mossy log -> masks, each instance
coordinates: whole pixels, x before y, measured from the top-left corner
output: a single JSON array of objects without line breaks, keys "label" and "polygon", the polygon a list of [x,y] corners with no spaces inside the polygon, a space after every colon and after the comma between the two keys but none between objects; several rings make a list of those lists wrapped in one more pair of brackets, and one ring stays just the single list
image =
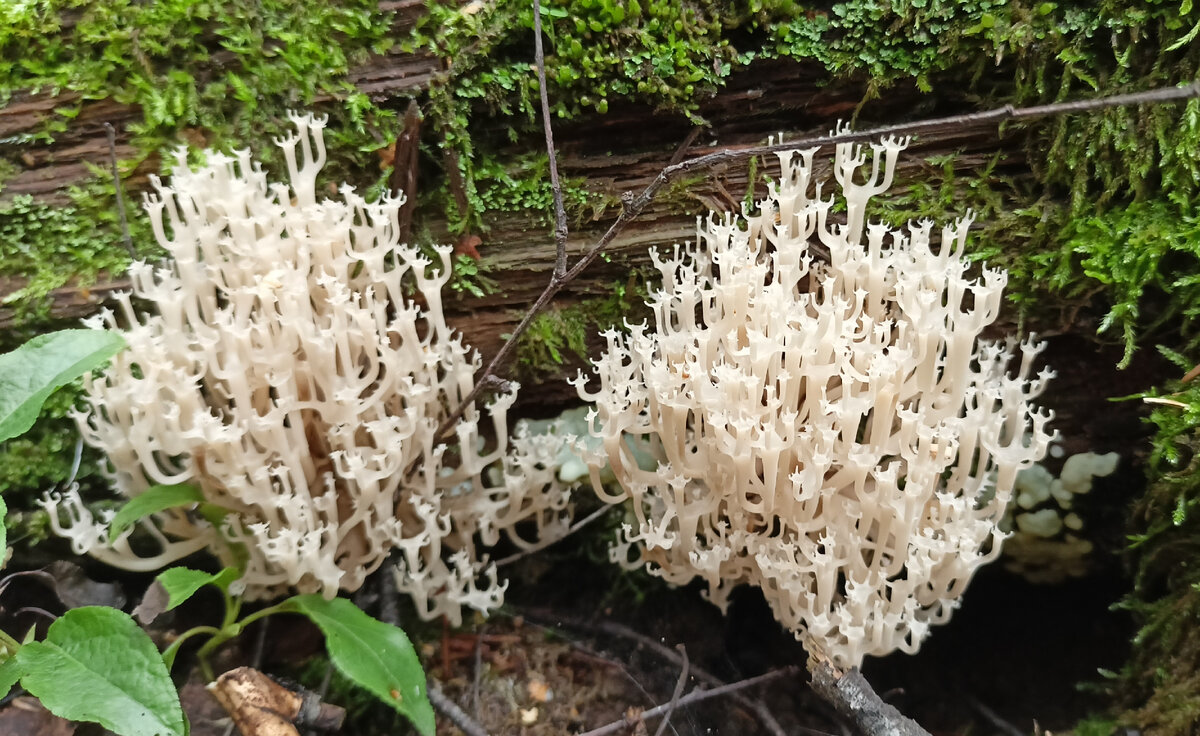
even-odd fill
[{"label": "mossy log", "polygon": [[[667,164],[682,157],[762,145],[771,134],[797,137],[822,133],[858,113],[859,124],[866,125],[968,111],[966,101],[942,100],[934,111],[930,99],[911,89],[896,89],[882,99],[863,104],[864,89],[856,85],[826,85],[828,75],[818,67],[790,62],[765,62],[732,76],[727,87],[701,106],[700,113],[711,125],[693,135],[693,125],[679,115],[660,114],[645,106],[615,106],[605,115],[555,123],[562,173],[579,181],[603,203],[585,221],[573,223],[568,246],[576,254],[595,241],[616,217],[622,192],[639,193]],[[490,214],[478,250],[488,261],[503,291],[483,298],[465,297],[449,301],[454,323],[486,359],[496,352],[523,312],[544,287],[554,262],[554,247],[546,212]],[[673,186],[613,242],[605,262],[599,262],[559,297],[562,305],[603,294],[612,282],[625,279],[630,268],[648,264],[647,249],[693,238],[696,216],[705,211],[737,211],[747,194],[749,167],[726,166]],[[65,189],[90,174],[86,163],[106,167],[109,154],[104,123],[112,123],[118,132],[117,157],[129,158],[136,150],[121,134],[141,113],[109,100],[85,101],[69,128],[50,145],[23,148],[23,169],[7,181],[2,197],[29,193],[45,203],[66,202]],[[927,157],[956,154],[955,170],[974,171],[1001,152],[1003,175],[1021,176],[1025,170],[1022,151],[1013,135],[1002,136],[993,128],[949,129],[915,141],[901,161],[896,181],[906,183],[943,172],[927,163]],[[429,56],[397,53],[374,58],[352,75],[357,85],[374,97],[418,98],[443,63]],[[72,100],[41,94],[20,96],[0,112],[0,139],[34,130],[54,109]],[[98,307],[111,292],[128,286],[123,277],[115,276],[87,288],[64,287],[52,293],[51,316],[66,318],[81,317]],[[129,190],[145,189],[160,161],[145,159],[125,182]],[[541,149],[542,140],[526,136],[506,149],[514,156]],[[418,222],[438,239],[453,242],[444,221]],[[14,310],[0,308],[0,329],[13,326]],[[767,161],[755,184],[763,191],[763,176],[778,167]],[[9,294],[21,284],[0,283],[0,293]],[[182,135],[204,143],[202,131],[186,132]],[[503,130],[489,131],[498,140]],[[690,134],[694,143],[682,149]]]}]

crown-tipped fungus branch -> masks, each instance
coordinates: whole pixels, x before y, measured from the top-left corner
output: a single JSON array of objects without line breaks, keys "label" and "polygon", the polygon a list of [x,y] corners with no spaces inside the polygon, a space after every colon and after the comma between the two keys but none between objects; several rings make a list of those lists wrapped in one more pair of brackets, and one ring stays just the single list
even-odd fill
[{"label": "crown-tipped fungus branch", "polygon": [[[440,291],[451,275],[449,247],[424,250],[398,241],[399,197],[369,203],[347,186],[338,200],[318,199],[317,175],[325,161],[321,119],[296,115],[297,134],[280,141],[291,184],[272,183],[246,150],[230,156],[208,151],[205,165],[189,169],[185,150],[178,153],[169,187],[155,180],[158,195],[146,199],[155,234],[173,260],[159,267],[139,262],[130,267],[134,293],[120,296],[120,317],[105,312],[95,325],[123,326],[130,349],[117,356],[101,378],[86,382],[91,409],[77,417],[86,441],[108,454],[116,491],[133,498],[154,484],[193,483],[220,516],[170,509],[145,526],[162,549],[146,557],[133,553],[126,533],[115,538],[86,510],[73,490],[45,500],[55,530],[72,538],[77,549],[124,567],[154,569],[207,546],[229,564],[241,561],[248,592],[261,596],[287,588],[330,595],[355,588],[396,549],[399,553],[398,583],[425,617],[444,613],[457,622],[462,605],[485,611],[498,605],[504,588],[476,546],[497,543],[502,532],[520,548],[565,530],[567,494],[554,477],[551,463],[561,439],[509,434],[506,416],[515,394],[502,392],[483,411],[470,403],[448,444],[436,440],[438,424],[472,390],[479,361],[444,320]],[[133,296],[152,303],[157,313],[142,317],[134,309]],[[522,521],[533,542],[516,535]]]},{"label": "crown-tipped fungus branch", "polygon": [[[970,217],[943,228],[935,240],[929,221],[898,231],[866,220],[866,202],[889,187],[902,141],[890,137],[875,145],[869,175],[859,181],[867,158],[860,145],[838,144],[832,172],[845,197],[845,222],[835,222],[833,197],[824,200],[813,178],[814,149],[778,152],[782,175],[754,216],[710,218],[700,225],[697,242],[652,255],[664,284],[650,299],[655,322],[606,333],[608,349],[594,366],[600,386],[590,391],[582,375],[576,382],[581,396],[594,403],[593,432],[605,445],[591,460],[593,484],[609,503],[629,500],[634,518],[623,536],[653,572],[676,584],[702,578],[714,603],[724,606],[733,587],[746,583],[760,587],[778,618],[813,650],[823,651],[839,666],[857,666],[864,656],[917,650],[930,625],[946,621],[976,568],[998,555],[1003,534],[996,526],[1010,497],[1016,472],[1040,458],[1047,448],[1049,415],[1030,406],[1051,374],[1031,375],[1039,345],[980,341],[980,334],[998,315],[1006,274],[993,268],[974,269],[962,256]],[[603,493],[596,473],[608,462],[622,487],[615,496]],[[641,444],[658,458],[653,467],[638,467],[629,443]],[[829,263],[815,260],[810,247],[817,241],[829,251]],[[1015,375],[1005,373],[1015,351],[1021,356]]]}]

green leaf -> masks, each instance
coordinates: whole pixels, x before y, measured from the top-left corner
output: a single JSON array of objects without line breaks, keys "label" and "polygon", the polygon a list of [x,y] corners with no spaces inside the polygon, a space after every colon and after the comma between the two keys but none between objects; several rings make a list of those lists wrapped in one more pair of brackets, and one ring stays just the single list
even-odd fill
[{"label": "green leaf", "polygon": [[5,660],[0,666],[0,698],[6,697],[13,686],[21,676],[22,672],[14,654]]},{"label": "green leaf", "polygon": [[91,606],[69,610],[50,626],[45,640],[24,645],[15,657],[21,672],[21,684],[55,715],[72,720],[95,722],[122,736],[185,736],[187,728],[178,695],[155,645],[129,616],[114,608]]},{"label": "green leaf", "polygon": [[[199,515],[210,523],[216,529],[222,529],[226,518],[234,513],[230,509],[206,502],[198,505],[196,510]],[[229,551],[238,570],[244,572],[249,558],[249,553],[245,544],[227,539],[222,535],[221,540]]]},{"label": "green leaf", "polygon": [[144,517],[170,508],[203,502],[205,498],[197,487],[187,484],[154,485],[125,504],[114,516],[110,526],[110,538],[116,539],[128,526]]},{"label": "green leaf", "polygon": [[182,567],[175,567],[164,571],[155,578],[168,595],[168,602],[163,610],[171,610],[189,599],[202,587],[209,584],[217,585],[222,591],[227,591],[229,584],[238,579],[239,571],[234,568],[226,568],[215,574]]},{"label": "green leaf", "polygon": [[55,332],[35,337],[16,349],[0,356],[0,442],[21,435],[32,426],[46,398],[57,388],[100,366],[127,345],[118,333],[88,329],[73,329]]},{"label": "green leaf", "polygon": [[327,600],[316,594],[294,596],[280,604],[281,610],[303,614],[312,620],[324,633],[331,660],[341,673],[369,691],[407,717],[422,735],[431,736],[435,729],[434,713],[426,693],[426,681],[415,651],[406,634],[399,628],[379,621],[367,615],[348,600],[338,598]]},{"label": "green leaf", "polygon": [[7,513],[7,505],[0,496],[0,568],[3,567],[7,557],[7,532],[5,524]]}]

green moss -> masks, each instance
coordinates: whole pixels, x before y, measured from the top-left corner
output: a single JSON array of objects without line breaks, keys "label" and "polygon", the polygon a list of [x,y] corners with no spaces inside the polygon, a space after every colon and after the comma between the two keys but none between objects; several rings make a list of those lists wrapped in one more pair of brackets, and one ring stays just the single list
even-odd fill
[{"label": "green moss", "polygon": [[[52,394],[44,404],[37,423],[29,432],[20,437],[0,444],[0,494],[8,498],[19,492],[33,490],[39,493],[68,479],[72,465],[77,435],[75,425],[69,414],[81,394],[81,387],[77,383],[66,386]],[[95,458],[89,454],[81,464],[77,478],[87,478],[96,472]]]},{"label": "green moss", "polygon": [[[1147,464],[1148,489],[1132,512],[1131,556],[1135,571],[1133,591],[1121,605],[1134,613],[1140,627],[1134,638],[1131,658],[1112,690],[1118,703],[1125,708],[1121,721],[1144,732],[1173,736],[1193,733],[1200,720],[1200,384],[1175,382],[1146,396],[1155,403],[1150,419],[1156,430]],[[1193,362],[1170,350],[1162,351],[1183,370],[1191,369]]]},{"label": "green moss", "polygon": [[[377,105],[347,82],[350,68],[366,60],[369,53],[390,47],[390,16],[368,0],[260,0],[248,14],[244,2],[174,0],[146,3],[133,0],[39,0],[7,7],[9,27],[0,26],[0,104],[15,90],[71,92],[84,100],[106,99],[137,106],[142,118],[131,124],[139,160],[181,142],[225,149],[263,142],[287,130],[286,110],[311,108],[319,96],[338,101],[327,108],[332,118],[326,136],[332,153],[330,167],[341,180],[357,169],[344,153],[378,149],[394,133],[394,113]],[[59,108],[40,129],[14,142],[28,144],[49,141],[68,127],[80,108],[77,103]],[[266,157],[273,160],[276,152],[264,146]]]},{"label": "green moss", "polygon": [[26,283],[22,288],[5,296],[5,303],[16,307],[18,317],[24,319],[46,315],[49,305],[48,295],[54,290],[69,283],[83,287],[90,285],[103,273],[120,273],[127,267],[130,256],[123,246],[119,231],[104,213],[109,211],[115,220],[115,207],[105,210],[95,207],[91,194],[80,188],[75,199],[79,204],[56,206],[37,203],[29,195],[18,195],[0,207],[0,277],[13,278]]},{"label": "green moss", "polygon": [[[760,0],[736,2],[669,2],[665,0],[569,0],[542,4],[542,21],[547,43],[546,68],[552,111],[557,117],[575,117],[585,110],[606,113],[611,101],[635,100],[697,119],[698,103],[721,87],[731,70],[749,59],[736,47],[732,37],[764,36],[769,24],[797,13],[797,3],[786,0]],[[536,118],[537,81],[530,71],[533,25],[531,4],[517,0],[502,0],[486,4],[474,3],[464,7],[455,2],[431,2],[410,44],[452,61],[446,83],[457,101],[481,101],[501,115]],[[759,44],[751,40],[741,46],[752,49]]]},{"label": "green moss", "polygon": [[[476,207],[479,212],[519,213],[526,216],[532,225],[550,225],[553,221],[553,192],[549,179],[549,158],[545,153],[535,152],[504,161],[488,156],[474,169],[475,182]],[[566,177],[561,180],[564,206],[569,218],[578,223],[585,217],[594,218],[605,206],[606,198],[587,189],[583,179]]]},{"label": "green moss", "polygon": [[[571,0],[543,5],[543,26],[546,39],[546,71],[552,115],[570,119],[586,113],[605,114],[613,102],[642,104],[701,123],[698,106],[722,86],[732,70],[743,66],[754,56],[740,49],[756,49],[766,37],[769,24],[797,12],[792,0],[725,2],[668,2],[664,0]],[[538,87],[531,67],[532,7],[522,0],[501,0],[484,4],[432,1],[406,48],[422,50],[447,60],[447,70],[432,81],[427,114],[441,138],[443,165],[461,179],[461,195],[444,199],[454,231],[486,228],[486,212],[497,203],[493,194],[483,191],[502,179],[488,162],[488,153],[478,151],[471,122],[480,114],[504,118],[512,140],[540,141]]]},{"label": "green moss", "polygon": [[[824,66],[830,77],[865,80],[868,98],[891,84],[909,82],[924,90],[970,82],[984,107],[1049,102],[1191,80],[1200,68],[1200,44],[1188,43],[1200,29],[1200,12],[1188,2],[1054,2],[1015,0],[910,0],[888,3],[860,0],[827,3],[641,2],[576,0],[543,8],[549,93],[556,117],[606,112],[611,102],[646,104],[696,120],[702,101],[723,86],[730,73],[760,58],[784,58]],[[1142,318],[1159,292],[1171,292],[1169,309],[1156,313],[1177,326],[1181,346],[1195,341],[1190,309],[1193,271],[1189,247],[1200,168],[1200,101],[1186,105],[1124,108],[1030,124],[1024,127],[1028,161],[1037,168],[1036,177],[1021,182],[994,175],[995,160],[972,175],[954,172],[949,160],[931,162],[946,171],[929,185],[916,184],[896,209],[939,220],[972,206],[982,230],[973,237],[975,255],[1010,270],[1010,297],[1032,315],[1100,299],[1107,314],[1102,326],[1125,342],[1127,359],[1138,343],[1158,334],[1155,321]],[[531,150],[540,149],[535,80],[530,68],[532,14],[527,3],[507,0],[483,5],[431,2],[428,16],[409,43],[452,61],[430,90],[431,106],[456,157],[468,211],[450,210],[457,229],[485,228],[487,212],[536,212],[538,225],[547,223],[549,193],[542,170],[544,157],[501,161],[475,149],[471,121],[482,112],[506,119],[513,140],[525,137]],[[1163,255],[1182,270],[1165,277],[1150,264],[1154,256]],[[687,189],[687,181],[664,193],[666,199]]]},{"label": "green moss", "polygon": [[1127,365],[1139,340],[1170,341],[1192,351],[1200,342],[1196,329],[1200,308],[1200,216],[1192,202],[1181,208],[1165,200],[1148,200],[1121,206],[1094,216],[1078,216],[1067,222],[1059,252],[1046,254],[1041,260],[1052,287],[1071,297],[1103,284],[1111,305],[1099,329],[1119,331],[1126,347],[1122,366]]},{"label": "green moss", "polygon": [[966,43],[993,13],[1010,4],[1005,0],[908,0],[903,2],[881,3],[870,0],[851,0],[801,13],[773,29],[773,45],[763,50],[766,55],[818,62],[833,74],[864,76],[869,80],[871,94],[896,81],[910,79],[924,92],[932,89],[931,75],[969,59],[974,60],[980,56],[977,42]]},{"label": "green moss", "polygon": [[586,361],[589,357],[588,338],[609,328],[622,325],[623,320],[640,318],[646,295],[645,281],[639,272],[633,271],[626,283],[613,283],[606,297],[588,299],[566,308],[552,307],[535,318],[516,350],[516,372],[520,380],[538,382],[561,375],[564,364],[571,360]]},{"label": "green moss", "polygon": [[552,307],[536,317],[522,338],[516,356],[518,371],[521,378],[536,380],[543,378],[548,374],[557,373],[566,359],[568,350],[577,359],[587,358],[587,338],[589,323],[585,311],[577,307],[559,309]]},{"label": "green moss", "polygon": [[1072,730],[1075,736],[1111,736],[1118,725],[1116,721],[1110,718],[1099,716],[1093,716],[1079,722]]}]

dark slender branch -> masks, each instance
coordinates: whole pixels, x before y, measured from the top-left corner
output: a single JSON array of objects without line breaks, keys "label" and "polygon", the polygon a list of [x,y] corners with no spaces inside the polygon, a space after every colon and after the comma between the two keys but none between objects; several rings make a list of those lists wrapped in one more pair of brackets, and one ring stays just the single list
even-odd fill
[{"label": "dark slender branch", "polygon": [[1011,105],[987,111],[886,126],[860,131],[851,131],[782,142],[773,145],[735,150],[725,150],[693,158],[663,169],[641,194],[632,200],[609,229],[576,263],[566,274],[565,281],[574,279],[595,260],[627,224],[639,215],[663,187],[679,176],[716,165],[744,160],[754,156],[863,140],[876,140],[891,135],[912,135],[993,124],[1012,119],[1027,119],[1139,104],[1156,104],[1200,97],[1200,81],[1187,86],[1155,89],[1150,91],[1052,104],[1026,108],[1015,108]]},{"label": "dark slender branch", "polygon": [[837,133],[788,141],[766,146],[721,151],[693,158],[665,167],[640,195],[623,197],[623,208],[608,230],[561,276],[556,270],[545,289],[502,347],[487,365],[475,386],[439,426],[437,437],[442,439],[482,391],[482,379],[493,374],[509,358],[520,338],[535,318],[564,286],[579,276],[654,199],[661,190],[674,179],[690,172],[720,164],[741,161],[758,155],[855,141],[874,140],[890,135],[917,135],[994,124],[1013,119],[1026,119],[1093,111],[1112,107],[1173,102],[1200,97],[1200,81],[1185,86],[1161,88],[1140,92],[1022,108],[1007,105],[993,110],[879,127],[861,131]]},{"label": "dark slender branch", "polygon": [[681,175],[720,164],[740,161],[754,156],[856,141],[877,140],[887,136],[906,136],[949,131],[1000,123],[1007,120],[1018,120],[1094,111],[1113,107],[1174,102],[1200,97],[1200,81],[1184,86],[1159,88],[1141,92],[1022,108],[1007,105],[987,111],[896,124],[864,130],[831,133],[827,135],[784,141],[767,146],[721,151],[697,157],[666,167],[634,203],[650,195],[646,203],[668,182]]},{"label": "dark slender branch", "polygon": [[[785,676],[791,676],[799,673],[799,668],[791,666],[769,672],[761,675],[707,690],[695,690],[679,699],[675,707],[685,707],[709,699],[721,696],[761,684]],[[628,724],[622,719],[583,733],[579,736],[605,736],[619,731]],[[643,712],[640,717],[644,720],[661,716],[671,710],[671,704],[667,703]]]},{"label": "dark slender branch", "polygon": [[997,713],[976,698],[972,697],[967,700],[971,706],[990,723],[1002,733],[1008,736],[1028,736],[1028,732],[1025,731],[1004,719]]},{"label": "dark slender branch", "polygon": [[655,733],[655,736],[663,736],[668,725],[673,711],[677,708],[688,678],[689,662],[686,650],[683,644],[677,644],[675,648],[679,653],[682,662],[680,674],[673,691],[671,699],[661,721]]},{"label": "dark slender branch", "polygon": [[530,308],[505,342],[480,375],[472,389],[460,403],[440,424],[435,437],[435,441],[443,441],[452,430],[468,407],[477,399],[487,383],[485,379],[495,374],[498,367],[515,349],[520,338],[538,315],[542,312],[568,280],[552,276],[550,283]]},{"label": "dark slender branch", "polygon": [[668,165],[673,165],[678,163],[683,160],[687,151],[694,143],[704,129],[703,127],[697,125],[692,129],[684,140],[677,148],[671,159],[669,161]]},{"label": "dark slender branch", "polygon": [[549,171],[553,195],[553,203],[555,210],[555,229],[554,233],[556,248],[555,276],[561,278],[566,271],[567,261],[567,254],[566,250],[568,231],[561,184],[559,178],[549,105],[542,38],[542,29],[540,9],[540,0],[533,0],[534,27],[535,33],[535,64],[538,81],[545,139],[549,162]]},{"label": "dark slender branch", "polygon": [[[621,662],[578,641],[571,640],[568,643],[574,653],[585,658],[615,669],[644,696],[647,701],[652,703],[654,699],[646,688],[629,670],[625,665]],[[551,630],[548,626],[542,625],[542,629]]]},{"label": "dark slender branch", "polygon": [[116,153],[115,130],[111,123],[105,122],[104,126],[106,133],[110,163],[119,218],[119,222],[123,238],[124,244],[132,259],[137,259],[137,254],[133,245],[128,225],[123,195],[123,189],[119,173]]},{"label": "dark slender branch", "polygon": [[412,222],[417,202],[417,189],[419,169],[418,162],[420,139],[420,131],[423,119],[420,107],[415,100],[411,100],[404,114],[402,128],[394,144],[392,163],[392,172],[389,178],[389,187],[394,194],[404,193],[406,199],[398,213],[399,230],[398,234],[400,243],[407,243],[411,241]]},{"label": "dark slender branch", "polygon": [[30,613],[35,614],[47,619],[52,622],[56,621],[59,618],[58,615],[52,613],[40,607],[34,606],[25,606],[13,612],[13,616],[18,616],[24,613]]},{"label": "dark slender branch", "polygon": [[433,679],[429,679],[427,685],[427,695],[432,705],[467,736],[489,736],[484,728],[468,715],[451,699],[444,693]]},{"label": "dark slender branch", "polygon": [[56,587],[57,583],[57,579],[52,575],[44,570],[26,570],[6,574],[0,582],[0,595],[3,595],[11,583],[18,578],[27,577],[31,577],[37,579],[45,585],[52,589]]}]

